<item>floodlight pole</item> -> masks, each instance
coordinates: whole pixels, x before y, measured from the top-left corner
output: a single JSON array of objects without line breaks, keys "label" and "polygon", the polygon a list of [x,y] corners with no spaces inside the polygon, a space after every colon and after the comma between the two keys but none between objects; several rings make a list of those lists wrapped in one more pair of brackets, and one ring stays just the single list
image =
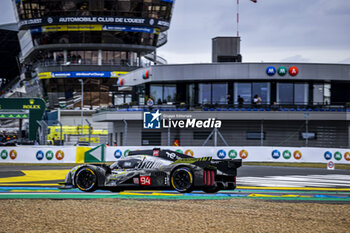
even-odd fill
[{"label": "floodlight pole", "polygon": [[56,122],[60,125],[60,144],[62,147],[63,143],[63,134],[62,123],[59,121]]},{"label": "floodlight pole", "polygon": [[81,134],[83,134],[83,123],[84,125],[83,118],[83,112],[84,98],[84,94],[83,96],[84,90],[84,83],[82,79],[79,79],[79,81],[81,84]]},{"label": "floodlight pole", "polygon": [[92,125],[91,124],[88,120],[89,119],[85,119],[89,126],[89,137],[88,144],[90,147],[91,139],[91,129]]}]

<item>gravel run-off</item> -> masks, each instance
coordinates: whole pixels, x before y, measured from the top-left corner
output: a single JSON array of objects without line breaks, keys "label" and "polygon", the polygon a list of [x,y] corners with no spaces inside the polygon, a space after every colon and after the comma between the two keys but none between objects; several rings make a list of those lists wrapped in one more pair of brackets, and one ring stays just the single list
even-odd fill
[{"label": "gravel run-off", "polygon": [[120,199],[68,200],[38,200],[18,199],[16,200],[0,200],[0,232],[137,232],[160,232],[164,233],[175,232],[338,232],[350,232],[350,204],[303,203],[297,202],[277,202],[258,200],[239,199],[221,200],[190,200],[168,201]]}]

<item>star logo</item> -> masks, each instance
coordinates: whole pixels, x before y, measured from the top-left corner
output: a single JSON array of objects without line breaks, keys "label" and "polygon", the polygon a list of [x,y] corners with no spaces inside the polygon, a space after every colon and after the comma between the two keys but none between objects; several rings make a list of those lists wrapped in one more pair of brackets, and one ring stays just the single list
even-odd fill
[{"label": "star logo", "polygon": [[143,125],[144,127],[142,128],[147,129],[160,129],[161,127],[161,114],[158,109],[156,112],[144,112]]},{"label": "star logo", "polygon": [[158,112],[160,111],[158,109],[155,113],[151,113],[153,117],[151,121],[152,122],[157,119],[159,122],[159,117],[162,115]]}]

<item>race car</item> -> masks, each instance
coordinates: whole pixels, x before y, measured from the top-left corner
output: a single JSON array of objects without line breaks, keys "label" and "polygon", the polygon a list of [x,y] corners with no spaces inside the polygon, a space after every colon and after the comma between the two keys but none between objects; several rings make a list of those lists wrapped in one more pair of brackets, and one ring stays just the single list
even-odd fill
[{"label": "race car", "polygon": [[65,179],[65,183],[59,183],[63,189],[77,188],[86,192],[92,192],[98,189],[107,190],[118,192],[125,190],[137,190],[141,189],[164,190],[175,190],[181,193],[190,192],[194,190],[201,190],[205,192],[212,193],[225,189],[230,189],[232,190],[236,188],[236,180],[237,170],[242,164],[242,159],[212,159],[212,157],[195,158],[188,155],[169,150],[162,150],[157,147],[152,150],[148,150],[130,151],[127,157],[120,159],[111,165],[105,164],[85,164],[77,166],[70,170]]}]

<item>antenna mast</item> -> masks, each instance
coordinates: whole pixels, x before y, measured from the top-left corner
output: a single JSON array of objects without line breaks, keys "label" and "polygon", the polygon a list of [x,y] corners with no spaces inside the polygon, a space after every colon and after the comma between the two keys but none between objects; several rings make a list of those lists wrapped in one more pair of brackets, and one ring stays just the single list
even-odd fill
[{"label": "antenna mast", "polygon": [[238,38],[239,36],[239,0],[237,0],[237,11],[236,16],[237,30],[237,34],[236,32]]}]

